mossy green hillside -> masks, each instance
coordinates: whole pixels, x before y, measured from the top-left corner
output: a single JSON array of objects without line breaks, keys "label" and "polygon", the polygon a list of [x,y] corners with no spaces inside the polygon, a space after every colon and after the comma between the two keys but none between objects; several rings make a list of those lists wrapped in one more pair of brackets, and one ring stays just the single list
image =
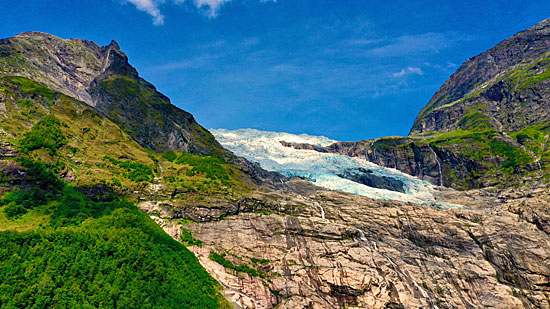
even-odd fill
[{"label": "mossy green hillside", "polygon": [[[0,127],[9,134],[5,139],[19,146],[20,151],[28,154],[33,158],[41,158],[46,162],[65,166],[65,170],[74,174],[77,185],[92,185],[100,182],[119,183],[128,189],[143,188],[142,182],[149,179],[137,178],[123,172],[124,168],[118,168],[114,169],[102,168],[106,164],[105,153],[114,158],[125,158],[138,164],[143,164],[154,170],[154,161],[150,156],[152,152],[142,147],[117,126],[105,117],[85,104],[61,94],[45,90],[36,82],[23,78],[18,78],[18,81],[24,81],[28,89],[38,89],[37,92],[19,90],[20,83],[14,83],[9,79],[0,80],[0,84],[6,104],[7,115],[0,117]],[[23,100],[30,102],[23,107],[18,103]],[[40,112],[29,113],[30,108]],[[30,115],[23,117],[23,113]]]},{"label": "mossy green hillside", "polygon": [[550,174],[550,150],[546,147],[549,130],[541,125],[527,127],[519,131],[502,133],[494,130],[476,126],[477,130],[465,130],[461,129],[444,133],[433,133],[423,136],[421,140],[416,140],[417,145],[429,144],[437,149],[460,155],[476,166],[475,170],[461,171],[468,176],[460,178],[456,177],[457,172],[454,168],[464,168],[464,166],[446,166],[447,176],[456,188],[469,188],[473,182],[490,183],[506,186],[520,184],[523,178],[531,176],[537,177],[541,174]]},{"label": "mossy green hillside", "polygon": [[175,151],[171,151],[161,155],[159,163],[162,167],[162,183],[169,191],[174,192],[171,199],[183,202],[177,204],[184,206],[186,201],[193,204],[198,203],[208,207],[209,201],[216,205],[216,201],[231,201],[250,195],[255,187],[255,185],[249,177],[241,171],[225,161],[220,157],[213,155],[201,156]]},{"label": "mossy green hillside", "polygon": [[[230,307],[218,292],[222,287],[209,276],[192,253],[165,233],[159,226],[133,204],[115,196],[105,201],[94,201],[71,186],[55,178],[55,173],[47,168],[46,164],[25,158],[28,172],[25,177],[33,187],[30,191],[39,193],[25,194],[29,188],[19,188],[4,195],[0,202],[0,267],[0,305],[4,307],[87,307],[196,308]],[[21,205],[28,211],[15,216],[10,215],[9,205]],[[45,197],[36,200],[36,194]],[[32,172],[33,167],[39,171]]]},{"label": "mossy green hillside", "polygon": [[[211,202],[231,200],[248,194],[254,185],[249,177],[216,155],[205,156],[193,155],[177,151],[172,151],[161,155],[141,146],[123,130],[104,116],[85,104],[64,95],[46,90],[34,81],[17,77],[18,83],[13,83],[12,78],[0,79],[1,94],[5,101],[7,114],[0,116],[0,126],[7,134],[5,140],[16,144],[21,152],[28,154],[32,158],[38,158],[58,168],[57,173],[72,174],[75,186],[88,187],[100,184],[110,187],[120,194],[133,194],[134,190],[145,194],[144,189],[157,178],[159,183],[163,185],[167,194],[178,193],[172,198],[182,200],[183,205],[188,201],[199,201],[204,204]],[[26,89],[38,89],[38,92],[22,91],[18,88],[21,83],[27,84]],[[21,115],[30,109],[34,109],[40,112],[29,113],[30,117]],[[23,100],[27,102],[22,109],[18,103]]]},{"label": "mossy green hillside", "polygon": [[84,101],[105,115],[141,145],[158,152],[178,149],[199,155],[210,154],[225,155],[225,151],[209,132],[196,123],[192,115],[171,104],[169,98],[160,93],[154,86],[140,77],[138,72],[129,63],[128,58],[115,41],[106,46],[100,46],[91,41],[76,39],[65,40],[45,33],[35,32],[28,32],[0,41],[0,75],[23,76],[38,82],[46,87]]}]

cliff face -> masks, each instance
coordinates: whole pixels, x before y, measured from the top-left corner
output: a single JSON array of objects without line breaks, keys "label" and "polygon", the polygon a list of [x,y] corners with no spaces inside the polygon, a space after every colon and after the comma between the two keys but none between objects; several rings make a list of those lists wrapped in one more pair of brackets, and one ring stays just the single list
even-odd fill
[{"label": "cliff face", "polygon": [[222,220],[199,223],[179,223],[168,214],[145,208],[164,229],[176,239],[182,239],[183,231],[190,231],[202,244],[189,246],[209,272],[226,287],[224,294],[233,303],[243,308],[343,308],[356,306],[362,308],[550,308],[548,287],[550,275],[547,258],[550,253],[548,194],[545,188],[530,188],[531,194],[509,191],[497,195],[481,191],[471,191],[466,194],[449,190],[440,192],[439,200],[466,205],[468,207],[444,210],[393,201],[375,200],[340,192],[319,190],[303,180],[287,182],[288,191],[276,191],[268,194],[270,200],[277,201],[262,211],[235,214]]},{"label": "cliff face", "polygon": [[201,155],[208,154],[225,154],[224,150],[208,131],[201,127],[194,119],[192,115],[172,105],[167,97],[157,91],[155,87],[140,77],[136,70],[128,63],[128,59],[114,40],[107,46],[101,47],[90,41],[77,39],[63,40],[52,35],[38,32],[28,32],[0,41],[0,74],[26,77],[36,81],[54,90],[87,103],[106,115],[143,146],[161,152],[172,150],[179,150]]}]

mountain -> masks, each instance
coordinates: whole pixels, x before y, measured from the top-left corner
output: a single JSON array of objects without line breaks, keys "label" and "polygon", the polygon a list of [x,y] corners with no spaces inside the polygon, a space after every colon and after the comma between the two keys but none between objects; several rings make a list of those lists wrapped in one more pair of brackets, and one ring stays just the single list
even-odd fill
[{"label": "mountain", "polygon": [[[547,146],[550,134],[550,91],[550,18],[527,30],[519,33],[481,54],[466,61],[442,86],[418,115],[407,138],[395,136],[356,142],[338,142],[317,150],[364,158],[382,166],[394,168],[437,185],[449,186],[460,190],[495,186],[504,187],[521,185],[527,181],[547,180],[550,175],[550,150]],[[310,146],[293,144],[288,146],[299,148]]]},{"label": "mountain", "polygon": [[550,94],[549,90],[550,64],[550,19],[546,19],[528,30],[520,32],[485,52],[464,62],[456,72],[444,83],[418,115],[412,127],[410,136],[432,131],[448,132],[459,129],[476,129],[491,128],[501,131],[517,131],[529,126],[544,124],[550,120]]},{"label": "mountain", "polygon": [[78,39],[64,40],[49,34],[38,32],[27,32],[0,41],[0,74],[11,76],[19,76],[31,79],[49,88],[90,105],[105,115],[144,147],[160,152],[178,150],[202,155],[207,154],[221,154],[225,152],[208,131],[199,125],[190,114],[172,105],[169,98],[157,91],[155,87],[140,77],[137,71],[128,63],[128,59],[115,41],[102,47],[90,41]]},{"label": "mountain", "polygon": [[[212,131],[227,150],[185,112],[174,106],[150,84],[141,79],[115,41],[104,48],[86,40],[64,40],[48,34],[31,32],[0,41],[0,274],[0,307],[57,307],[280,308],[550,308],[550,220],[548,180],[548,149],[543,146],[549,129],[539,122],[525,122],[521,129],[492,127],[499,115],[482,112],[496,119],[485,126],[446,129],[356,142],[336,142],[326,138],[251,130]],[[536,88],[544,78],[527,86]]]},{"label": "mountain", "polygon": [[0,306],[15,307],[85,306],[136,307],[149,306],[172,307],[228,307],[229,303],[220,294],[221,286],[205,271],[196,258],[182,243],[163,232],[148,215],[139,210],[137,203],[169,205],[179,217],[200,220],[260,207],[262,201],[254,198],[259,172],[268,174],[246,160],[236,157],[220,146],[211,134],[196,123],[190,114],[175,107],[149,83],[141,79],[114,42],[104,48],[85,40],[63,40],[47,34],[31,32],[0,41],[0,72],[0,195],[0,261]]}]

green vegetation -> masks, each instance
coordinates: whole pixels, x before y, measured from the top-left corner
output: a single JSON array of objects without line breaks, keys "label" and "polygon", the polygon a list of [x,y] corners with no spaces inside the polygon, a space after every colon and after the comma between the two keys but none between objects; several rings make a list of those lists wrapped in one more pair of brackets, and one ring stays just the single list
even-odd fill
[{"label": "green vegetation", "polygon": [[55,173],[52,169],[55,170],[56,166],[50,165],[40,161],[34,161],[24,157],[17,158],[17,160],[22,166],[26,168],[27,179],[37,186],[38,186],[46,191],[51,194],[54,194],[58,192],[63,188],[64,184],[61,180],[59,180]]},{"label": "green vegetation", "polygon": [[229,180],[229,176],[226,170],[223,165],[227,163],[221,158],[217,156],[200,156],[187,153],[182,153],[175,161],[176,164],[181,164],[188,165],[192,167],[191,169],[187,171],[187,176],[193,176],[199,174],[201,174],[210,179],[215,180],[219,179],[223,182],[227,182]]},{"label": "green vegetation", "polygon": [[235,265],[230,261],[225,258],[226,254],[225,253],[221,254],[219,254],[213,251],[211,251],[209,255],[210,260],[214,261],[226,268],[234,270],[238,272],[246,273],[252,276],[258,277],[265,278],[266,276],[265,272],[258,270],[257,270],[246,265],[241,265],[237,266]]},{"label": "green vegetation", "polygon": [[162,154],[161,156],[165,159],[171,162],[175,162],[173,161],[177,159],[177,157],[178,157],[176,152],[172,150]]},{"label": "green vegetation", "polygon": [[39,96],[47,99],[48,103],[52,103],[57,94],[52,90],[34,81],[24,77],[16,76],[1,76],[1,83],[3,84],[2,88],[7,91],[6,87],[9,87],[11,89],[16,89],[17,92],[19,92],[25,96],[27,95],[34,96]]},{"label": "green vegetation", "polygon": [[117,93],[117,96],[126,97],[135,96],[140,93],[140,86],[137,80],[124,76],[118,76],[118,75],[103,81],[103,86],[108,92],[113,93]]},{"label": "green vegetation", "polygon": [[116,98],[127,100],[131,98],[137,100],[138,104],[170,104],[163,100],[153,92],[143,85],[138,80],[131,77],[120,75],[115,75],[101,82],[103,87],[110,95]]},{"label": "green vegetation", "polygon": [[0,70],[4,72],[8,72],[9,73],[17,70],[17,67],[24,65],[25,61],[24,57],[23,57],[19,51],[17,51],[10,46],[4,45],[0,45]]},{"label": "green vegetation", "polygon": [[221,298],[217,293],[218,285],[200,265],[191,252],[168,236],[142,213],[134,209],[120,209],[96,220],[88,220],[78,227],[24,232],[0,232],[0,303],[7,307],[78,307],[82,306],[99,307],[160,308],[214,308],[220,306]]},{"label": "green vegetation", "polygon": [[193,237],[191,231],[188,230],[182,227],[181,226],[181,231],[182,233],[180,237],[180,240],[186,247],[191,246],[197,245],[198,246],[202,246],[203,244],[204,243],[200,240]]},{"label": "green vegetation", "polygon": [[267,264],[271,261],[267,259],[263,259],[251,258],[250,261],[256,264]]},{"label": "green vegetation", "polygon": [[21,140],[20,145],[22,152],[27,153],[30,151],[42,148],[50,149],[49,150],[50,155],[54,155],[60,147],[66,145],[67,140],[60,127],[67,125],[62,123],[53,115],[47,115],[32,127],[31,131],[25,134],[24,138]]},{"label": "green vegetation", "polygon": [[399,146],[408,144],[409,140],[407,137],[386,137],[378,139],[373,143],[373,147],[377,149],[388,149]]},{"label": "green vegetation", "polygon": [[15,190],[7,193],[0,201],[0,206],[5,206],[4,211],[8,218],[16,218],[27,213],[29,209],[32,209],[38,206],[45,204],[47,201],[46,194],[41,190],[35,187],[35,188],[28,190]]},{"label": "green vegetation", "polygon": [[[550,58],[542,58],[534,61],[522,67],[515,70],[510,74],[508,79],[520,89],[529,87],[532,85],[548,79],[550,78]],[[541,67],[543,69],[541,72]]]},{"label": "green vegetation", "polygon": [[5,206],[4,211],[7,218],[17,218],[25,214],[32,209],[45,204],[54,199],[58,194],[64,185],[48,167],[42,162],[37,162],[22,158],[18,160],[21,165],[27,168],[27,180],[35,186],[24,190],[14,190],[6,193],[0,200],[0,206]]},{"label": "green vegetation", "polygon": [[499,133],[493,130],[474,131],[470,130],[462,130],[457,130],[437,135],[422,142],[429,143],[440,147],[451,148],[455,151],[457,151],[463,156],[467,157],[484,165],[489,158],[499,157],[505,160],[500,166],[501,170],[504,174],[511,174],[517,172],[518,167],[531,163],[534,159],[520,147],[513,146],[499,139]]},{"label": "green vegetation", "polygon": [[[35,180],[36,186],[31,190],[15,190],[8,193],[2,198],[0,205],[1,212],[11,217],[12,225],[1,226],[0,239],[0,303],[4,307],[124,307],[165,308],[177,307],[194,308],[213,308],[227,305],[218,292],[219,286],[200,265],[192,253],[165,233],[145,214],[139,211],[133,204],[115,197],[106,201],[94,201],[71,186],[58,180],[45,163],[20,160],[26,167],[29,180]],[[10,205],[18,205],[25,209],[51,214],[49,224],[19,233],[17,223],[28,224],[24,217],[35,214],[20,213],[16,216],[10,214]],[[6,222],[0,217],[0,223]]]},{"label": "green vegetation", "polygon": [[125,170],[124,175],[127,179],[137,182],[148,182],[152,181],[153,176],[153,172],[152,168],[142,163],[134,161],[128,160],[119,160],[112,158],[108,156],[104,156],[104,159],[108,160],[114,165],[119,167]]},{"label": "green vegetation", "polygon": [[493,140],[489,142],[489,146],[491,150],[494,154],[498,156],[506,159],[506,161],[502,163],[500,167],[502,172],[509,174],[516,172],[516,169],[523,165],[525,165],[532,162],[533,158],[526,153],[521,148],[515,147],[507,143]]},{"label": "green vegetation", "polygon": [[489,117],[479,112],[471,112],[473,113],[466,114],[457,124],[459,128],[467,130],[482,130],[486,129],[491,128]]},{"label": "green vegetation", "polygon": [[546,125],[532,125],[515,132],[511,132],[510,135],[516,139],[516,141],[540,157],[545,157],[550,155],[547,145],[550,139],[550,126]]}]

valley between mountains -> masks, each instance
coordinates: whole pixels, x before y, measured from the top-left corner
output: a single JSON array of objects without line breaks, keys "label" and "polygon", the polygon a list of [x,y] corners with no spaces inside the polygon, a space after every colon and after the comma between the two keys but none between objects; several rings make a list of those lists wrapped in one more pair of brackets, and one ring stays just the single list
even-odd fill
[{"label": "valley between mountains", "polygon": [[178,108],[139,75],[115,40],[105,47],[83,39],[62,39],[42,32],[27,32],[0,41],[0,195],[0,304],[1,308],[41,307],[282,308],[550,308],[550,79],[550,18],[502,42],[487,51],[466,61],[439,89],[418,116],[408,136],[342,143],[321,137],[244,129],[233,131],[204,129],[189,113]]}]

